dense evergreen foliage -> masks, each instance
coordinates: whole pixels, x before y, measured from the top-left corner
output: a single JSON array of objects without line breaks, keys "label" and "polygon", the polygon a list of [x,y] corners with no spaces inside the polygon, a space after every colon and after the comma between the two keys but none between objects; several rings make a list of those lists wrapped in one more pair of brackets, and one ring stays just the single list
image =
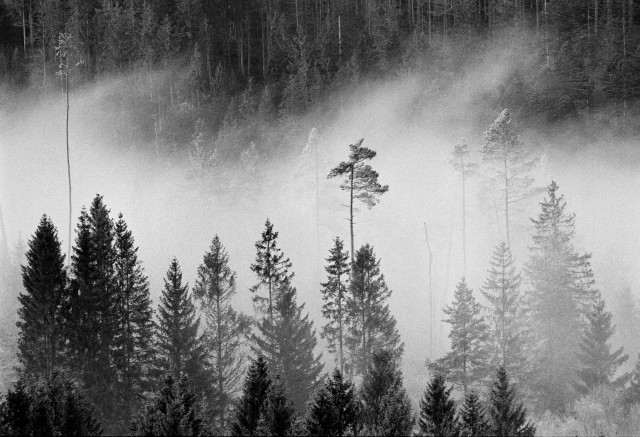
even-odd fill
[{"label": "dense evergreen foliage", "polygon": [[267,365],[266,360],[260,356],[249,366],[245,379],[242,394],[238,402],[235,413],[235,419],[232,425],[232,432],[234,436],[253,435],[259,435],[257,431],[262,412],[264,410],[268,392],[272,382]]},{"label": "dense evergreen foliage", "polygon": [[357,402],[353,383],[344,380],[341,371],[336,368],[332,375],[318,391],[309,407],[306,425],[307,430],[310,435],[343,436],[350,432],[356,436],[358,430],[359,406]]},{"label": "dense evergreen foliage", "polygon": [[523,405],[517,401],[515,387],[514,385],[510,384],[508,376],[503,366],[498,368],[490,393],[490,403],[489,414],[491,418],[491,426],[489,434],[501,437],[515,436],[526,437],[535,435],[535,426],[527,418],[527,412]]},{"label": "dense evergreen foliage", "polygon": [[460,435],[463,437],[479,437],[489,435],[490,431],[489,422],[485,416],[485,411],[481,403],[478,395],[475,391],[471,391],[466,396],[459,415],[460,425]]},{"label": "dense evergreen foliage", "polygon": [[445,383],[445,377],[441,374],[436,374],[429,382],[423,397],[420,402],[420,408],[419,427],[422,434],[428,436],[439,436],[458,437],[460,430],[456,415],[456,410],[455,403],[451,397],[451,393],[454,387],[446,388]]}]

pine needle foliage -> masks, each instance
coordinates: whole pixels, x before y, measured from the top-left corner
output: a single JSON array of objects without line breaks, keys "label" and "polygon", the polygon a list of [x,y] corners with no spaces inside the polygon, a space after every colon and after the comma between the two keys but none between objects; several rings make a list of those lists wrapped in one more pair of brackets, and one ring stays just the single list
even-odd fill
[{"label": "pine needle foliage", "polygon": [[522,403],[517,403],[516,396],[515,386],[510,384],[508,376],[504,368],[502,366],[497,369],[496,377],[493,383],[490,394],[490,404],[489,413],[491,420],[491,428],[489,434],[498,437],[531,437],[535,435],[535,427],[531,421],[527,419],[527,413],[525,408]]},{"label": "pine needle foliage", "polygon": [[458,437],[460,434],[459,425],[456,416],[455,402],[451,398],[451,394],[453,387],[447,389],[445,385],[445,378],[443,374],[435,374],[429,382],[422,399],[420,401],[420,408],[419,427],[422,435],[437,437]]}]

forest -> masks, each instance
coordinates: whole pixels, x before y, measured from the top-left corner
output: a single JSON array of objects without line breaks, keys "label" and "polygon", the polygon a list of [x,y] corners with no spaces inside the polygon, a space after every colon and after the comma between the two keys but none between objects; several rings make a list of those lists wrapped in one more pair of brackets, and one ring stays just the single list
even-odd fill
[{"label": "forest", "polygon": [[425,435],[430,436],[637,435],[640,428],[640,285],[637,186],[639,179],[640,7],[629,0],[0,0],[0,435]]}]

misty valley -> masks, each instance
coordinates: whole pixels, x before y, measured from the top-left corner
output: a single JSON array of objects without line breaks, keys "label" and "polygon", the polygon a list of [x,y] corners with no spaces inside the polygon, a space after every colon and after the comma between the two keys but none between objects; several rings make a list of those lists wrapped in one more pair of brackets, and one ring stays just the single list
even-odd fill
[{"label": "misty valley", "polygon": [[640,149],[640,8],[635,0],[215,0],[0,0],[0,435],[330,435],[511,436],[640,435]]}]

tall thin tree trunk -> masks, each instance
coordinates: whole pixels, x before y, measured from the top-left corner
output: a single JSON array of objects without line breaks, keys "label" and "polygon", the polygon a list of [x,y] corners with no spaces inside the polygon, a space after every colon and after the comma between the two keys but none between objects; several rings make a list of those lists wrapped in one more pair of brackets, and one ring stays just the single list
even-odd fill
[{"label": "tall thin tree trunk", "polygon": [[505,184],[505,230],[506,234],[507,244],[510,248],[510,239],[509,218],[509,194],[508,175],[507,162],[507,158],[506,153],[504,158]]},{"label": "tall thin tree trunk", "polygon": [[466,268],[467,264],[466,251],[466,187],[465,166],[464,161],[461,156],[462,174],[462,198],[463,202],[462,209],[463,233],[463,272],[466,278],[466,272],[467,272]]},{"label": "tall thin tree trunk", "polygon": [[70,163],[69,140],[69,92],[68,69],[68,53],[65,56],[65,77],[66,99],[66,148],[68,171],[69,204],[68,238],[67,263],[67,267],[70,268],[71,256],[72,225],[72,191],[71,176]]},{"label": "tall thin tree trunk", "polygon": [[351,164],[350,188],[350,225],[351,247],[351,258],[352,266],[354,263],[354,233],[353,212],[353,206],[354,198],[353,200],[354,182],[354,166],[355,165]]},{"label": "tall thin tree trunk", "polygon": [[424,223],[425,233],[426,242],[429,255],[429,266],[428,270],[429,276],[429,358],[432,359],[433,357],[433,303],[432,280],[432,253],[429,241],[427,228],[426,223]]}]

